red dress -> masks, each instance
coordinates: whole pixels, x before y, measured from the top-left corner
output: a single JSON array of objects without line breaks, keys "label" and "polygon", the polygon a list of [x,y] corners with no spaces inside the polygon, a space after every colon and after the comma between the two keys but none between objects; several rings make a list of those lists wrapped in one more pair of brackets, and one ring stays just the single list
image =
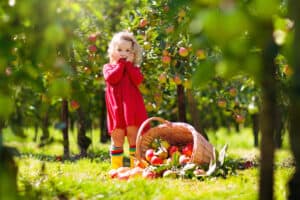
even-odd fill
[{"label": "red dress", "polygon": [[143,98],[137,86],[143,81],[143,76],[139,68],[134,66],[133,63],[124,60],[120,60],[117,64],[105,64],[103,70],[104,77],[106,84],[106,90],[105,95],[107,110],[107,120],[108,132],[110,133],[117,128],[124,129],[128,126],[135,126],[139,127],[143,121],[147,119],[147,114],[144,103]]}]

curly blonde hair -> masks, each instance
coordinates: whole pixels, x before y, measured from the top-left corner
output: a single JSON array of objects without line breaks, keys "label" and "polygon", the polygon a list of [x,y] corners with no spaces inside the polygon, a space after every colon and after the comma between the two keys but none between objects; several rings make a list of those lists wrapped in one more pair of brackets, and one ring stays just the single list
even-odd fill
[{"label": "curly blonde hair", "polygon": [[133,43],[133,51],[135,56],[134,57],[134,61],[133,61],[135,65],[140,65],[140,64],[142,60],[142,49],[135,38],[133,34],[133,33],[126,31],[122,31],[115,34],[109,44],[108,49],[108,56],[111,62],[112,60],[112,55],[118,42],[121,40],[124,40],[129,41]]}]

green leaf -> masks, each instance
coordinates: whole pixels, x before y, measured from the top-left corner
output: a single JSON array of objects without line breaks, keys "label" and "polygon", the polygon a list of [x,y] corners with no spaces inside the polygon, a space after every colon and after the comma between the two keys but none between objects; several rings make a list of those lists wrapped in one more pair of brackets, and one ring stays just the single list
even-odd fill
[{"label": "green leaf", "polygon": [[0,95],[0,118],[4,118],[4,119],[8,118],[11,113],[13,112],[14,108],[14,104],[11,98],[7,96],[5,96],[1,94]]},{"label": "green leaf", "polygon": [[192,83],[193,87],[199,87],[203,86],[215,75],[215,71],[214,64],[212,61],[208,60],[205,61],[199,64],[197,68],[195,73],[192,78]]},{"label": "green leaf", "polygon": [[50,96],[52,96],[68,98],[71,92],[71,88],[70,84],[67,80],[60,78],[62,79],[57,79],[50,84],[49,87],[49,92]]}]

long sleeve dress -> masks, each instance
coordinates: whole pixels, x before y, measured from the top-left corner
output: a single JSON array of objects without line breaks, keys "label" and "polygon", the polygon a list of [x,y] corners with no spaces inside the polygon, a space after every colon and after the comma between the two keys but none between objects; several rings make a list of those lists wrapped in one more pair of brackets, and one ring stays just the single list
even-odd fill
[{"label": "long sleeve dress", "polygon": [[115,129],[124,129],[128,126],[135,126],[139,127],[143,121],[147,119],[147,114],[144,103],[143,98],[137,86],[142,82],[144,78],[139,68],[134,66],[132,62],[129,62],[124,60],[120,60],[117,64],[105,64],[103,70],[104,77],[106,85],[105,97],[107,109],[107,125],[109,134]]}]

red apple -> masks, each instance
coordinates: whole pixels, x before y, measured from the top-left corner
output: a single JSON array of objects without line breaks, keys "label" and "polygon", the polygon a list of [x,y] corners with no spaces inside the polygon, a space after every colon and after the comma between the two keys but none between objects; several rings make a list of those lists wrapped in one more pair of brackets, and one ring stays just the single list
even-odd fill
[{"label": "red apple", "polygon": [[195,169],[197,170],[193,170],[195,171],[193,172],[195,176],[199,176],[204,175],[207,173],[202,169]]},{"label": "red apple", "polygon": [[238,123],[244,123],[245,119],[246,118],[242,115],[238,114],[235,116],[235,121]]},{"label": "red apple", "polygon": [[5,70],[5,74],[8,76],[10,76],[12,73],[12,69],[9,67],[8,66]]},{"label": "red apple", "polygon": [[112,178],[116,178],[118,175],[118,171],[115,169],[113,169],[108,172],[111,179]]},{"label": "red apple", "polygon": [[144,170],[142,174],[142,177],[150,179],[154,179],[156,177],[156,173],[155,172],[148,169],[149,170]]},{"label": "red apple", "polygon": [[162,62],[165,64],[170,64],[171,60],[171,57],[170,56],[164,55],[162,58]]},{"label": "red apple", "polygon": [[225,108],[227,104],[226,100],[222,100],[224,99],[220,100],[219,99],[218,103],[217,103],[220,108]]},{"label": "red apple", "polygon": [[154,149],[147,149],[145,153],[145,157],[148,162],[150,162],[153,156],[154,156],[154,151],[155,153]]},{"label": "red apple", "polygon": [[187,145],[182,148],[182,154],[187,155],[185,156],[191,157],[193,150],[193,144],[189,143]]},{"label": "red apple", "polygon": [[150,164],[151,163],[153,165],[159,165],[163,163],[163,160],[159,157],[155,155],[151,158]]},{"label": "red apple", "polygon": [[183,84],[182,83],[182,82],[181,78],[177,75],[176,74],[173,78],[174,83],[177,85]]},{"label": "red apple", "polygon": [[147,19],[141,19],[139,23],[139,27],[143,28],[144,27],[148,24],[148,23]]},{"label": "red apple", "polygon": [[187,156],[183,154],[181,155],[180,155],[179,159],[179,163],[182,165],[184,165],[190,161],[190,157]]},{"label": "red apple", "polygon": [[97,34],[93,33],[89,35],[88,40],[93,43],[96,42],[97,38]]},{"label": "red apple", "polygon": [[98,50],[97,49],[96,45],[90,45],[88,48],[89,51],[93,53],[94,53]]},{"label": "red apple", "polygon": [[201,60],[206,58],[205,51],[201,49],[197,50],[196,54],[197,58]]},{"label": "red apple", "polygon": [[119,173],[118,174],[117,178],[120,180],[128,180],[130,176],[130,171],[127,171]]},{"label": "red apple", "polygon": [[158,77],[159,82],[162,83],[166,83],[167,80],[166,75],[167,74],[163,73],[159,75],[161,76]]},{"label": "red apple", "polygon": [[188,55],[188,49],[184,47],[180,47],[179,50],[179,55],[183,57],[189,56]]},{"label": "red apple", "polygon": [[143,169],[139,167],[135,167],[131,169],[130,172],[130,177],[137,177],[142,176],[143,170]]},{"label": "red apple", "polygon": [[171,146],[169,149],[169,154],[171,158],[173,154],[173,153],[178,152],[179,152],[179,148],[176,146]]},{"label": "red apple", "polygon": [[79,108],[80,106],[80,104],[75,100],[71,100],[70,104],[72,109],[75,110]]},{"label": "red apple", "polygon": [[237,89],[235,88],[230,88],[229,91],[230,96],[235,97],[237,94]]}]

